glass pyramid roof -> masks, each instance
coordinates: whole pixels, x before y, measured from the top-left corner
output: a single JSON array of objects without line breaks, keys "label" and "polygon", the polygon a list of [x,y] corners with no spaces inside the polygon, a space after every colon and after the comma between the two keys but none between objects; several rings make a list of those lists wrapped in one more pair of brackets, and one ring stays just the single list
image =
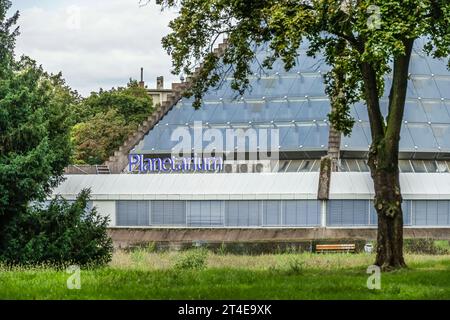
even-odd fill
[{"label": "glass pyramid roof", "polygon": [[[269,128],[279,128],[279,150],[283,152],[304,151],[327,151],[329,125],[327,118],[330,108],[329,100],[324,91],[323,75],[329,68],[321,56],[314,58],[306,56],[306,45],[300,48],[296,66],[286,72],[282,61],[277,60],[270,70],[261,70],[259,64],[267,53],[267,47],[258,47],[257,52],[257,59],[252,66],[253,75],[250,79],[250,87],[242,97],[230,88],[231,78],[226,78],[219,87],[210,89],[203,98],[201,109],[195,110],[192,106],[193,100],[184,98],[177,103],[132,151],[132,153],[149,154],[157,154],[170,153],[177,141],[171,141],[171,133],[182,126],[192,132],[193,122],[202,121],[203,128],[213,128],[223,132],[228,128],[253,129],[257,131]],[[417,40],[415,46],[411,61],[407,96],[400,145],[400,152],[426,152],[430,153],[450,152],[450,73],[446,67],[446,61],[430,58],[422,50],[424,40]],[[367,151],[371,140],[367,111],[365,104],[361,102],[351,106],[351,111],[356,121],[351,136],[342,138],[341,151]],[[386,78],[386,91],[381,99],[384,116],[387,112],[388,92],[392,79],[389,74]]]}]

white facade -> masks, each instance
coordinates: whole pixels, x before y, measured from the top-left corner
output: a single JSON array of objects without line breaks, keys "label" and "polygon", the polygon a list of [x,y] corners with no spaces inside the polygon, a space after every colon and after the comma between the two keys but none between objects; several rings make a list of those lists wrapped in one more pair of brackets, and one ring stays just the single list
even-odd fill
[{"label": "white facade", "polygon": [[[266,173],[230,174],[222,173],[200,174],[128,174],[106,175],[68,175],[65,180],[54,192],[72,201],[83,188],[90,188],[93,205],[101,215],[110,217],[110,226],[169,227],[290,227],[376,227],[376,213],[373,207],[373,184],[369,173],[353,172],[332,172],[329,200],[325,201],[317,200],[317,194],[319,175],[316,171],[301,173]],[[407,227],[450,227],[450,174],[428,173],[402,173],[400,177],[403,199],[404,222]]]}]

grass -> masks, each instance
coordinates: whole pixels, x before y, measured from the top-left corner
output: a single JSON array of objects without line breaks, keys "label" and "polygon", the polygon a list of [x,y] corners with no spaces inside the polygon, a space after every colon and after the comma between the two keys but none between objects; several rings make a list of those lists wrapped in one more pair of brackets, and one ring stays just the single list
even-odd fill
[{"label": "grass", "polygon": [[[319,255],[306,253],[298,254],[236,255],[207,253],[206,260],[195,256],[195,252],[171,252],[155,253],[148,250],[139,249],[131,252],[116,251],[109,266],[90,270],[81,270],[81,290],[67,290],[66,282],[69,275],[63,270],[56,270],[48,267],[18,268],[8,269],[0,266],[0,299],[450,299],[450,255],[406,255],[408,269],[381,274],[381,290],[369,290],[366,285],[368,274],[366,274],[367,267],[374,261],[374,256],[366,254],[331,254]],[[196,264],[185,264],[186,260],[196,258]]]}]

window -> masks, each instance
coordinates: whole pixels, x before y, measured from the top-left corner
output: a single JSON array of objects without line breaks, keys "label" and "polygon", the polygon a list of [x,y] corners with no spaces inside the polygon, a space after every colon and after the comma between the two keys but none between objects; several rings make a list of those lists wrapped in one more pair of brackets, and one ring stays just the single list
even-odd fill
[{"label": "window", "polygon": [[426,168],[425,167],[424,162],[420,160],[412,160],[411,162],[415,172],[418,173],[423,173],[427,172]]},{"label": "window", "polygon": [[369,225],[369,200],[329,200],[327,208],[327,224],[331,226],[346,226],[365,225]]},{"label": "window", "polygon": [[418,200],[412,201],[413,211],[413,224],[419,226],[446,226],[450,225],[450,207],[449,205],[450,201],[446,200]]},{"label": "window", "polygon": [[208,201],[187,201],[187,226],[224,226],[224,206],[222,201]]},{"label": "window", "polygon": [[281,223],[281,201],[273,200],[275,201],[263,201],[263,225],[266,226],[279,226]]},{"label": "window", "polygon": [[261,213],[262,213],[260,201],[251,201],[239,200],[237,201],[226,201],[225,204],[226,226],[234,226],[238,227],[245,226],[261,226]]},{"label": "window", "polygon": [[414,172],[410,162],[409,160],[399,160],[399,164],[400,172]]},{"label": "window", "polygon": [[315,226],[320,225],[320,202],[316,200],[284,200],[283,203],[283,225],[288,226]]},{"label": "window", "polygon": [[186,201],[177,201],[167,200],[165,201],[151,201],[151,210],[152,216],[151,225],[186,225]]},{"label": "window", "polygon": [[116,201],[116,222],[118,226],[149,226],[149,201]]}]

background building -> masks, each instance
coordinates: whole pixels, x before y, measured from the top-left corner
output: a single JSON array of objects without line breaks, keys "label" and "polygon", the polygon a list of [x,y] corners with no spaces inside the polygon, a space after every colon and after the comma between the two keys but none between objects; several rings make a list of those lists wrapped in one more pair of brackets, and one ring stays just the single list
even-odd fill
[{"label": "background building", "polygon": [[[111,216],[111,227],[164,227],[175,228],[210,227],[227,229],[232,228],[262,228],[273,229],[298,228],[297,235],[330,237],[359,235],[373,236],[376,225],[376,213],[372,205],[373,187],[366,160],[371,139],[366,106],[361,102],[352,106],[351,111],[356,121],[351,136],[345,138],[331,129],[326,115],[330,112],[330,102],[324,91],[323,74],[330,69],[320,56],[316,58],[306,56],[306,46],[302,45],[296,67],[286,72],[281,61],[276,61],[272,70],[260,70],[259,64],[267,53],[267,47],[258,47],[249,89],[242,97],[230,88],[231,78],[225,77],[219,87],[210,89],[204,96],[200,110],[193,109],[191,99],[181,98],[181,93],[187,83],[174,84],[168,99],[106,163],[113,174],[66,175],[66,180],[54,192],[72,200],[82,188],[91,187],[93,203],[101,213]],[[450,225],[450,75],[445,62],[428,57],[421,50],[423,44],[417,41],[411,60],[406,104],[400,144],[400,163],[404,221],[407,235],[447,236]],[[237,153],[257,152],[249,142],[243,149],[226,150],[224,141],[217,143],[216,152],[225,154],[224,172],[208,172],[136,174],[129,172],[127,164],[128,154],[144,154],[150,157],[170,156],[177,141],[171,141],[172,132],[182,127],[193,134],[194,122],[201,121],[204,129],[216,129],[223,133],[230,128],[257,131],[277,128],[279,133],[278,160],[232,161]],[[323,196],[318,194],[320,180],[319,175],[321,156],[330,155],[336,162],[336,170],[328,177],[330,184]],[[387,76],[384,96],[381,100],[384,116],[387,112],[388,96],[392,78]],[[201,154],[205,144],[192,149],[192,155]],[[347,230],[339,234],[338,229]]]}]

